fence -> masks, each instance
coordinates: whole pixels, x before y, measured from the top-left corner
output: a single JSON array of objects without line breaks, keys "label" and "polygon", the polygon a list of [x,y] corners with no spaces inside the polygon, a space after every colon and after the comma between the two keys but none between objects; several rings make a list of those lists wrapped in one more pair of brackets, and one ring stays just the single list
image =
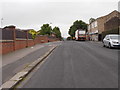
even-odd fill
[{"label": "fence", "polygon": [[19,29],[11,28],[3,28],[5,29],[0,29],[0,33],[2,36],[2,38],[0,38],[0,47],[1,45],[0,50],[1,51],[3,52],[0,52],[0,54],[5,54],[16,50],[32,46],[36,44],[43,43],[45,43],[60,40],[56,38],[54,38],[47,36],[38,35],[33,41],[32,36],[32,35],[28,33],[28,30],[24,31]]}]

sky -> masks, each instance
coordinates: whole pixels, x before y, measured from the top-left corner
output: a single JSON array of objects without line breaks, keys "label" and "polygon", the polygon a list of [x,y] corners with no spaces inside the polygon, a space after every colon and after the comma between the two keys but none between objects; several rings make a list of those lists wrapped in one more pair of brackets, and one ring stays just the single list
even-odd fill
[{"label": "sky", "polygon": [[23,29],[35,29],[36,31],[40,30],[40,29],[42,25],[47,23],[54,28],[55,26],[59,27],[63,37],[68,37],[68,31],[73,22],[77,20],[81,20],[87,23],[89,23],[89,19],[92,17],[93,18],[97,18],[106,15],[115,10],[118,10],[118,4],[119,0],[0,0],[0,16],[1,24],[0,26],[3,27],[9,25],[14,25],[18,28]]}]

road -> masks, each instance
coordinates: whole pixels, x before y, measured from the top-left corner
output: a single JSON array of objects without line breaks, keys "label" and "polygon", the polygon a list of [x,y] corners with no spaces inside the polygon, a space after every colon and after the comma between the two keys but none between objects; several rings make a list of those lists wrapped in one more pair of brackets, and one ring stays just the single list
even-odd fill
[{"label": "road", "polygon": [[22,70],[26,67],[31,63],[41,57],[55,45],[62,43],[60,42],[52,42],[48,43],[40,44],[27,48],[23,48],[25,49],[18,50],[14,52],[6,54],[7,55],[3,55],[2,60],[2,84],[4,83],[14,76],[14,75]]},{"label": "road", "polygon": [[68,41],[64,41],[60,46],[55,49],[51,55],[47,58],[43,64],[38,67],[37,67],[36,71],[33,71],[31,75],[28,75],[29,78],[27,80],[27,78],[21,83],[20,87],[25,88],[117,88],[118,86],[118,53],[120,50],[114,49],[110,49],[102,47],[102,43],[98,42],[86,42]]}]

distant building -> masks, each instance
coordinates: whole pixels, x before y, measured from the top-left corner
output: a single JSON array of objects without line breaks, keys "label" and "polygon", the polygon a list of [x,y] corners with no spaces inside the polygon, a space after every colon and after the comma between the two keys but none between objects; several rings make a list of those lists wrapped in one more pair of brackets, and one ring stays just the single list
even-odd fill
[{"label": "distant building", "polygon": [[101,39],[101,33],[107,30],[110,30],[115,28],[119,26],[120,25],[119,20],[120,22],[120,12],[119,12],[115,10],[114,11],[110,13],[107,15],[100,17],[96,19],[91,22],[89,22],[88,29],[89,37],[90,35],[90,40],[96,41],[100,41]]}]

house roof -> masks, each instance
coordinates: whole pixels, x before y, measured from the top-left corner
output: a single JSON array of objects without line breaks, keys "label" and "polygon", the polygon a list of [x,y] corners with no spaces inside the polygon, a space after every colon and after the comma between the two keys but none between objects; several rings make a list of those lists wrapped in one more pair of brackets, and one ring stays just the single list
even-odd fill
[{"label": "house roof", "polygon": [[112,12],[108,14],[97,18],[98,19],[106,17],[112,14],[113,13],[118,13],[120,16],[120,12],[116,10],[112,11]]}]

